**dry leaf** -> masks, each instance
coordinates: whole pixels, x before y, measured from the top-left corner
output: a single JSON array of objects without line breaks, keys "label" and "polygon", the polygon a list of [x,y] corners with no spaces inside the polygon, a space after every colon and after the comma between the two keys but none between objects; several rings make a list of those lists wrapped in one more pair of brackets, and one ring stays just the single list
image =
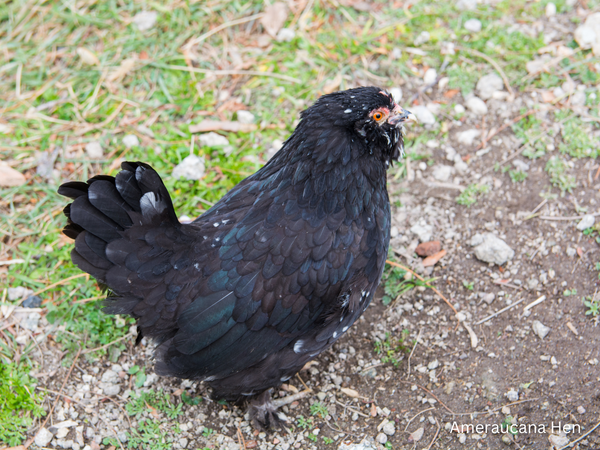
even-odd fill
[{"label": "dry leaf", "polygon": [[455,96],[455,95],[459,93],[459,90],[457,89],[451,89],[447,91],[442,95],[446,98],[451,98]]},{"label": "dry leaf", "polygon": [[342,74],[338,73],[334,79],[327,82],[323,88],[323,93],[325,94],[329,94],[333,92],[338,89],[341,84],[342,78]]},{"label": "dry leaf", "polygon": [[359,393],[356,390],[347,388],[340,388],[341,392],[350,397],[354,398],[358,398],[360,397]]},{"label": "dry leaf", "polygon": [[100,64],[100,62],[98,58],[94,53],[87,49],[83,47],[78,47],[77,49],[77,53],[84,63],[88,64],[89,65],[96,65]]},{"label": "dry leaf", "polygon": [[121,62],[119,67],[114,70],[107,76],[107,80],[112,82],[117,80],[123,77],[128,74],[134,69],[135,63],[135,58],[129,58],[122,61]]},{"label": "dry leaf", "polygon": [[25,176],[16,170],[8,166],[0,165],[0,186],[7,187],[20,186],[26,183],[26,179]]},{"label": "dry leaf", "polygon": [[440,259],[446,255],[446,250],[442,250],[437,253],[433,255],[429,256],[423,260],[423,266],[426,267],[432,266],[436,264]]},{"label": "dry leaf", "polygon": [[263,26],[265,30],[271,37],[275,38],[278,32],[282,27],[286,20],[288,16],[288,8],[286,4],[281,2],[276,2],[266,8],[264,16],[262,17],[260,21]]},{"label": "dry leaf", "polygon": [[542,101],[546,103],[550,103],[551,102],[555,99],[555,95],[550,91],[543,91],[541,94]]},{"label": "dry leaf", "polygon": [[197,124],[189,126],[189,131],[192,133],[204,132],[222,130],[220,131],[241,132],[249,132],[257,129],[257,126],[254,124],[245,124],[240,122],[234,121],[223,121],[205,120]]},{"label": "dry leaf", "polygon": [[441,245],[440,241],[429,241],[421,243],[416,247],[415,252],[420,256],[431,256],[441,251]]},{"label": "dry leaf", "polygon": [[420,428],[411,433],[408,438],[408,441],[412,443],[413,442],[417,442],[423,437],[424,431],[424,427],[420,427]]}]

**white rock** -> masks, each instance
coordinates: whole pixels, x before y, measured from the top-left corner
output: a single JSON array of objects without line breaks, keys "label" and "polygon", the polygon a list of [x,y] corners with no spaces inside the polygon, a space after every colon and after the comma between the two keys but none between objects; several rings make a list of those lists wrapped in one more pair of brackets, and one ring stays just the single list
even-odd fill
[{"label": "white rock", "polygon": [[454,110],[456,114],[463,114],[466,110],[464,106],[460,104],[456,104],[454,107]]},{"label": "white rock", "polygon": [[127,148],[130,148],[134,146],[139,146],[140,143],[138,137],[135,135],[130,134],[123,137],[122,142]]},{"label": "white rock", "polygon": [[396,226],[392,226],[390,232],[390,237],[393,238],[397,237],[399,235],[399,231],[397,227]]},{"label": "white rock", "polygon": [[396,103],[400,102],[401,98],[402,100],[403,93],[401,88],[399,87],[394,87],[389,90],[389,91]]},{"label": "white rock", "polygon": [[551,17],[556,15],[557,9],[555,4],[551,2],[546,4],[545,13],[546,17]]},{"label": "white rock", "polygon": [[466,102],[467,108],[477,115],[484,115],[488,113],[488,108],[484,101],[477,97],[474,96],[469,98]]},{"label": "white rock", "polygon": [[540,322],[540,321],[536,320],[532,322],[532,329],[536,335],[537,335],[542,339],[544,339],[550,331],[550,328],[544,325]]},{"label": "white rock", "polygon": [[453,171],[454,173],[454,168],[450,166],[444,165],[439,165],[434,168],[434,169],[432,174],[434,179],[438,180],[439,181],[447,181],[451,178]]},{"label": "white rock", "polygon": [[475,10],[477,7],[478,0],[458,0],[456,7],[461,10]]},{"label": "white rock", "polygon": [[548,439],[552,446],[556,449],[560,449],[564,447],[569,444],[569,440],[566,436],[550,434],[548,437]]},{"label": "white rock", "polygon": [[466,434],[462,433],[459,433],[457,436],[459,437],[459,441],[462,445],[463,444],[466,442]]},{"label": "white rock", "polygon": [[360,443],[356,443],[352,442],[348,443],[342,442],[338,448],[338,450],[377,450],[381,447],[377,443],[373,438],[369,436],[365,436]]},{"label": "white rock", "polygon": [[570,101],[572,106],[583,106],[585,105],[586,97],[585,92],[581,91],[578,91],[572,95]]},{"label": "white rock", "polygon": [[498,265],[502,265],[514,257],[514,252],[506,243],[506,242],[491,233],[486,233],[482,234],[477,234],[472,237],[470,244],[474,247],[475,255],[479,260],[490,263],[494,263]]},{"label": "white rock", "polygon": [[[200,146],[216,147],[221,146],[226,146],[230,144],[227,138],[217,133],[213,132],[209,132],[207,133],[203,133],[198,136],[198,142]],[[239,113],[242,111],[238,111],[238,119],[239,117]]]},{"label": "white rock", "polygon": [[464,24],[464,28],[469,31],[472,32],[477,32],[481,31],[482,27],[482,24],[480,20],[476,19],[468,19]]},{"label": "white rock", "polygon": [[376,441],[382,444],[384,444],[386,443],[388,439],[386,434],[382,433],[379,433],[376,438]]},{"label": "white rock", "polygon": [[525,172],[529,170],[530,169],[530,165],[527,163],[519,159],[515,159],[514,161],[513,159],[513,164],[515,167],[517,169]]},{"label": "white rock", "polygon": [[430,33],[426,31],[422,31],[416,39],[415,38],[414,45],[417,46],[422,45],[430,40]]},{"label": "white rock", "polygon": [[439,362],[438,360],[434,360],[429,363],[427,367],[429,370],[433,370],[439,367]]},{"label": "white rock", "polygon": [[17,286],[19,287],[12,288],[8,288],[8,298],[10,301],[19,300],[28,297],[33,294],[33,291],[22,286]]},{"label": "white rock", "polygon": [[429,68],[425,73],[425,74],[423,79],[425,84],[428,85],[433,84],[436,80],[437,76],[437,72],[435,68]]},{"label": "white rock", "polygon": [[595,223],[595,219],[594,215],[588,214],[589,215],[584,215],[580,222],[577,225],[577,229],[582,231],[593,226]]},{"label": "white rock", "polygon": [[575,31],[574,38],[581,48],[586,49],[592,48],[595,44],[598,37],[596,31],[591,26],[585,25],[580,25]]},{"label": "white rock", "polygon": [[446,159],[450,161],[454,161],[457,154],[456,150],[452,147],[450,146],[446,146],[445,149],[446,155]]},{"label": "white rock", "polygon": [[518,392],[511,388],[505,395],[510,402],[518,401],[519,397],[519,396]]},{"label": "white rock", "polygon": [[21,327],[31,331],[37,331],[38,327],[39,320],[41,319],[41,315],[38,312],[34,312],[29,314],[26,318],[22,319],[20,323]]},{"label": "white rock", "polygon": [[118,374],[114,371],[109,369],[102,375],[101,380],[102,382],[107,383],[114,384],[119,382],[119,378]]},{"label": "white rock", "polygon": [[145,11],[138,13],[134,16],[132,21],[137,26],[140,31],[145,31],[150,29],[154,27],[157,21],[158,16],[157,12],[153,11]]},{"label": "white rock", "polygon": [[584,407],[580,405],[579,407],[578,405],[577,412],[580,414],[585,414],[586,412],[586,411],[585,407]]},{"label": "white rock", "polygon": [[267,151],[267,158],[270,159],[281,149],[283,145],[283,141],[279,140],[280,139],[275,139],[272,143],[270,148]]},{"label": "white rock", "polygon": [[251,124],[255,122],[255,118],[254,114],[249,111],[243,110],[239,110],[241,111],[237,111],[237,117],[239,122],[242,123],[247,124]]},{"label": "white rock", "polygon": [[390,421],[388,421],[383,427],[382,429],[383,433],[384,433],[389,436],[393,436],[395,433],[395,429],[394,422]]},{"label": "white rock", "polygon": [[419,123],[426,125],[432,125],[436,123],[436,119],[433,113],[426,107],[421,105],[416,106],[411,108],[412,113],[416,116]]},{"label": "white rock", "polygon": [[190,155],[183,159],[181,163],[176,166],[173,170],[172,175],[175,178],[184,178],[188,180],[200,180],[204,176],[205,170],[205,163],[204,158],[199,156],[194,155]]},{"label": "white rock", "polygon": [[294,30],[287,28],[282,28],[278,33],[276,39],[279,42],[289,42],[294,39],[295,35],[296,35]]},{"label": "white rock", "polygon": [[101,159],[103,155],[103,150],[99,142],[90,142],[86,144],[85,148],[86,152],[91,159]]},{"label": "white rock", "polygon": [[495,73],[491,73],[480,78],[476,86],[477,92],[478,90],[479,97],[485,100],[492,98],[495,92],[503,90],[504,83],[501,77]]},{"label": "white rock", "polygon": [[108,396],[112,396],[116,395],[120,392],[121,388],[118,384],[111,384],[105,383],[107,384],[102,384],[102,390],[104,395]]},{"label": "white rock", "polygon": [[53,437],[52,433],[47,429],[42,427],[38,432],[35,437],[35,441],[34,439],[35,444],[39,447],[45,447],[49,444]]},{"label": "white rock", "polygon": [[412,226],[410,229],[411,232],[417,235],[418,239],[422,242],[427,242],[431,240],[433,230],[432,226],[420,220],[419,222]]},{"label": "white rock", "polygon": [[457,139],[459,143],[467,145],[472,145],[475,139],[476,138],[481,135],[481,131],[476,129],[470,129],[457,133]]},{"label": "white rock", "polygon": [[23,174],[9,166],[4,164],[0,160],[0,187],[6,187],[21,186],[27,182],[26,178]]}]

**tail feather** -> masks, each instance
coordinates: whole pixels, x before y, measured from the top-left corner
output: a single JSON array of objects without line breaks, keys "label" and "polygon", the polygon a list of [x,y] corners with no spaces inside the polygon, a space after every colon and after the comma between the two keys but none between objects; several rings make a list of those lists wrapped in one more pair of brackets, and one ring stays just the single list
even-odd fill
[{"label": "tail feather", "polygon": [[75,247],[71,254],[73,262],[81,269],[90,274],[112,291],[112,296],[105,301],[105,312],[112,314],[129,314],[138,319],[140,333],[162,340],[173,335],[176,322],[174,318],[179,307],[176,298],[179,290],[172,288],[167,291],[167,286],[172,275],[167,276],[167,272],[173,268],[171,261],[173,253],[189,248],[189,244],[184,238],[168,192],[158,174],[148,165],[137,162],[125,162],[121,165],[122,171],[115,177],[101,175],[90,179],[86,183],[78,182],[65,183],[59,189],[58,193],[74,199],[64,210],[68,223],[62,232],[75,239]]},{"label": "tail feather", "polygon": [[88,198],[91,204],[108,217],[117,223],[123,229],[127,228],[133,224],[128,213],[132,208],[123,200],[114,184],[114,179],[113,182],[102,180],[90,185],[88,192]]}]

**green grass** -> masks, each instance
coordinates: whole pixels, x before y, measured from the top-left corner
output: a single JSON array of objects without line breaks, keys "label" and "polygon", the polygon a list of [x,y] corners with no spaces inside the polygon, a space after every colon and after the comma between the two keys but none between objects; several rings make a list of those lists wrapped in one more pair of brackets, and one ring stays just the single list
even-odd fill
[{"label": "green grass", "polygon": [[27,364],[10,362],[3,360],[0,364],[0,442],[9,447],[19,445],[25,437],[27,429],[31,427],[34,418],[42,417],[45,413],[41,405],[44,397],[35,390],[36,381],[28,375],[30,368]]},{"label": "green grass", "polygon": [[489,185],[473,183],[467,186],[461,194],[456,197],[456,202],[461,205],[469,207],[476,203],[478,197],[489,192]]},{"label": "green grass", "polygon": [[395,367],[398,367],[403,358],[403,354],[410,353],[410,348],[407,341],[410,331],[406,329],[403,329],[399,336],[393,336],[387,331],[385,335],[386,337],[384,341],[377,340],[374,344],[375,353],[381,357],[381,362],[385,364],[390,363]]}]

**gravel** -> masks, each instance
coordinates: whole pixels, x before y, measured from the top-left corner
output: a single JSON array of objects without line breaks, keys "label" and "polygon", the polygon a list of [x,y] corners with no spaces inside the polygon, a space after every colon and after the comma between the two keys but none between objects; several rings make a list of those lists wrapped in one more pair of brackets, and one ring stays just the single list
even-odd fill
[{"label": "gravel", "polygon": [[190,155],[185,158],[173,169],[172,176],[175,178],[184,178],[188,180],[199,180],[203,178],[205,171],[205,163],[204,158],[199,156],[194,155]]},{"label": "gravel", "polygon": [[491,233],[486,233],[482,234],[477,234],[473,236],[469,244],[474,247],[475,255],[479,260],[490,263],[494,263],[501,266],[514,257],[515,252],[510,248],[506,242],[495,235]]},{"label": "gravel", "polygon": [[411,112],[416,116],[419,122],[424,125],[431,125],[435,124],[436,120],[435,116],[427,107],[420,105],[411,108]]},{"label": "gravel", "polygon": [[50,442],[53,438],[53,434],[47,429],[43,427],[38,431],[34,441],[37,446],[40,447],[46,447]]},{"label": "gravel", "polygon": [[476,115],[480,115],[478,116],[484,115],[488,113],[488,108],[484,101],[479,98],[480,97],[473,96],[466,101],[466,105],[468,109],[472,111]]},{"label": "gravel", "polygon": [[95,142],[90,142],[86,144],[85,149],[88,156],[92,159],[101,159],[103,156],[103,150],[101,145],[99,142],[93,141]]},{"label": "gravel", "polygon": [[464,28],[469,31],[472,32],[480,32],[482,28],[482,24],[480,20],[476,19],[468,19],[464,24]]},{"label": "gravel", "polygon": [[[207,133],[203,133],[198,136],[198,141],[199,145],[203,146],[212,147],[226,146],[230,144],[227,138],[217,133],[213,132],[209,132]],[[243,111],[238,111],[238,119],[241,123],[240,114]],[[251,121],[246,123],[252,123]]]},{"label": "gravel", "polygon": [[550,331],[550,328],[541,323],[539,320],[534,320],[532,324],[532,329],[535,334],[542,339],[543,339],[547,336]]},{"label": "gravel", "polygon": [[580,222],[577,224],[576,228],[581,231],[585,230],[591,227],[595,224],[595,216],[590,214],[586,214],[588,215],[584,215]]},{"label": "gravel", "polygon": [[495,92],[502,90],[504,85],[503,81],[501,77],[495,73],[492,73],[481,77],[477,83],[476,88],[481,99],[486,100],[492,98]]},{"label": "gravel", "polygon": [[132,134],[130,134],[123,137],[122,142],[127,148],[130,148],[135,146],[139,146],[140,144],[139,140],[137,136]]},{"label": "gravel", "polygon": [[476,129],[470,129],[457,133],[457,139],[459,143],[467,145],[472,145],[474,141],[481,133],[481,131]]},{"label": "gravel", "polygon": [[133,18],[133,23],[137,26],[138,30],[142,31],[146,31],[152,29],[155,25],[157,21],[158,17],[158,13],[154,11],[144,11],[136,14]]}]

